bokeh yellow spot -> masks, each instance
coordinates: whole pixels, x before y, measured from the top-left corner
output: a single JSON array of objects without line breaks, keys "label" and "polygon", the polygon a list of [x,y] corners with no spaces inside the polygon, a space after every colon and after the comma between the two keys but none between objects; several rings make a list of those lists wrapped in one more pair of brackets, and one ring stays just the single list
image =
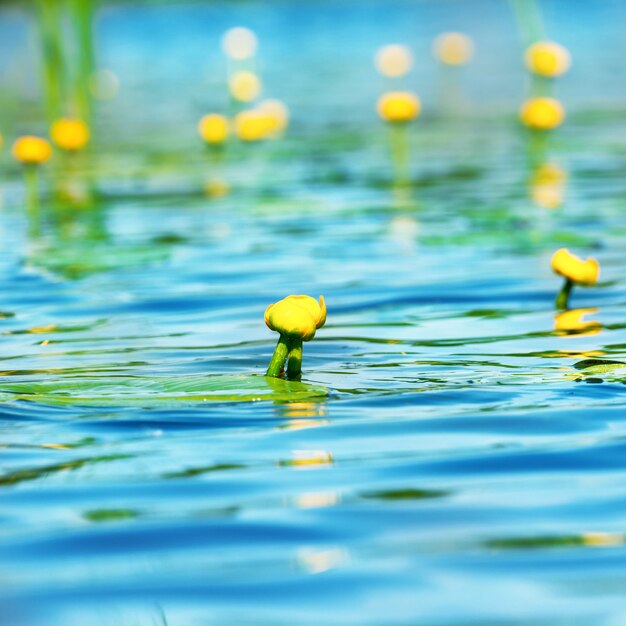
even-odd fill
[{"label": "bokeh yellow spot", "polygon": [[261,91],[261,81],[255,73],[247,70],[242,70],[234,73],[229,79],[229,89],[233,98],[242,102],[249,102],[256,99],[259,95]]},{"label": "bokeh yellow spot", "polygon": [[63,118],[53,122],[50,131],[51,139],[56,146],[64,150],[74,152],[81,150],[86,146],[89,141],[90,135],[89,129],[86,123],[79,119]]},{"label": "bokeh yellow spot", "polygon": [[269,99],[261,102],[257,105],[256,110],[267,116],[270,127],[269,131],[273,134],[279,134],[285,131],[289,122],[289,109],[283,102],[277,99]]},{"label": "bokeh yellow spot", "polygon": [[556,77],[562,75],[569,69],[571,61],[569,53],[565,47],[553,42],[543,41],[532,44],[526,51],[524,57],[526,67],[532,72],[539,75],[549,77]]},{"label": "bokeh yellow spot", "polygon": [[538,97],[527,100],[522,106],[519,113],[520,118],[523,124],[532,129],[537,130],[551,130],[561,125],[565,118],[565,111],[563,106],[557,99],[546,97]]},{"label": "bokeh yellow spot", "polygon": [[539,206],[544,208],[553,209],[559,207],[563,203],[567,178],[566,172],[558,165],[549,163],[545,163],[538,167],[530,181],[530,188],[533,201]]},{"label": "bokeh yellow spot", "polygon": [[413,63],[413,56],[408,47],[398,44],[390,44],[379,49],[375,57],[375,66],[382,75],[390,77],[399,77],[405,75],[411,70]]},{"label": "bokeh yellow spot", "polygon": [[382,95],[379,99],[377,105],[377,110],[380,117],[386,121],[399,123],[408,122],[418,117],[421,110],[421,103],[418,97],[414,94],[410,92],[389,92]]},{"label": "bokeh yellow spot", "polygon": [[230,192],[230,186],[228,182],[222,179],[215,178],[209,180],[205,183],[204,190],[206,195],[211,198],[216,199],[221,198],[227,196]]},{"label": "bokeh yellow spot", "polygon": [[444,64],[458,66],[467,64],[473,56],[474,50],[474,45],[472,39],[468,36],[462,33],[456,32],[445,32],[436,37],[433,47],[433,51],[436,58]]},{"label": "bokeh yellow spot", "polygon": [[267,115],[255,109],[243,111],[236,116],[234,121],[235,131],[240,140],[246,142],[255,142],[266,138],[270,132],[272,127],[271,121]]},{"label": "bokeh yellow spot", "polygon": [[229,124],[228,120],[225,116],[218,114],[208,114],[201,119],[198,125],[198,131],[201,137],[206,143],[213,144],[221,144],[228,138],[229,132]]},{"label": "bokeh yellow spot", "polygon": [[243,27],[235,27],[227,30],[222,39],[222,46],[223,50],[228,57],[237,60],[247,60],[255,55],[258,43],[255,33],[250,29]]},{"label": "bokeh yellow spot", "polygon": [[49,160],[52,155],[52,148],[48,141],[39,137],[33,136],[24,136],[17,139],[13,145],[12,149],[12,153],[15,159],[20,162],[26,164],[40,164]]},{"label": "bokeh yellow spot", "polygon": [[594,258],[590,258],[585,261],[570,252],[567,249],[563,248],[555,252],[551,261],[551,265],[554,272],[575,283],[586,285],[594,284],[598,281],[600,268],[598,261]]}]

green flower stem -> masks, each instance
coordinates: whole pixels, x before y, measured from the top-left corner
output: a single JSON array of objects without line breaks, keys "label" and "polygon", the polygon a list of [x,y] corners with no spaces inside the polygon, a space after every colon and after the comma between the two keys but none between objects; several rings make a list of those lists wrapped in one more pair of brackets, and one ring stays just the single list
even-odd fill
[{"label": "green flower stem", "polygon": [[535,42],[545,38],[545,30],[540,8],[536,0],[510,0],[510,2],[516,21],[520,38],[524,46],[527,47]]},{"label": "green flower stem", "polygon": [[566,279],[564,283],[562,288],[557,296],[555,303],[558,310],[566,310],[568,307],[569,298],[574,284],[570,279]]},{"label": "green flower stem", "polygon": [[394,182],[396,186],[408,186],[409,180],[409,146],[408,123],[390,123],[390,142],[391,154],[394,170]]},{"label": "green flower stem", "polygon": [[287,377],[291,379],[299,379],[301,375],[302,353],[302,341],[297,339],[292,339],[290,343],[290,348],[288,356],[287,371]]},{"label": "green flower stem", "polygon": [[273,355],[266,373],[266,376],[273,377],[279,377],[284,367],[285,362],[287,359],[291,346],[288,338],[282,335],[281,335],[277,344]]},{"label": "green flower stem", "polygon": [[92,109],[92,102],[90,88],[90,82],[95,70],[95,55],[93,43],[93,10],[94,0],[87,1],[83,0],[70,0],[70,14],[79,52],[78,59],[78,67],[74,77],[74,97],[78,116],[91,127]]},{"label": "green flower stem", "polygon": [[29,221],[29,234],[33,236],[38,236],[40,232],[40,218],[39,195],[39,183],[38,166],[34,164],[28,164],[24,166],[24,177],[26,197],[26,208]]}]

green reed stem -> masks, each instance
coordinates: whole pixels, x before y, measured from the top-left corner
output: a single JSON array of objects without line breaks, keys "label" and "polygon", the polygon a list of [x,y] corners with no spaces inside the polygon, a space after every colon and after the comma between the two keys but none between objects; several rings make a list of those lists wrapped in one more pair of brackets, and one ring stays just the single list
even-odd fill
[{"label": "green reed stem", "polygon": [[90,87],[90,82],[95,70],[95,55],[93,43],[93,7],[96,0],[69,0],[70,15],[75,38],[78,45],[78,66],[74,78],[74,95],[76,110],[79,117],[91,127],[92,115],[92,101]]},{"label": "green reed stem", "polygon": [[273,377],[279,377],[282,372],[290,350],[291,345],[288,338],[280,334],[280,337],[266,373],[266,376]]},{"label": "green reed stem", "polygon": [[525,48],[535,42],[545,38],[545,30],[542,16],[539,4],[536,0],[510,0],[510,4],[514,14],[517,25],[520,38]]},{"label": "green reed stem", "polygon": [[302,353],[302,341],[293,339],[290,343],[290,349],[288,354],[287,373],[287,377],[291,379],[299,379],[301,375]]},{"label": "green reed stem", "polygon": [[65,72],[62,45],[62,32],[61,3],[57,0],[36,0],[38,24],[42,46],[42,78],[48,118],[50,123],[61,116],[64,97],[65,81]]},{"label": "green reed stem", "polygon": [[390,147],[394,173],[394,185],[399,186],[407,186],[409,183],[409,145],[408,124],[404,123],[389,123],[390,131]]},{"label": "green reed stem", "polygon": [[558,294],[555,303],[557,310],[566,310],[568,307],[569,299],[574,283],[569,279],[565,279],[565,281],[562,288]]}]

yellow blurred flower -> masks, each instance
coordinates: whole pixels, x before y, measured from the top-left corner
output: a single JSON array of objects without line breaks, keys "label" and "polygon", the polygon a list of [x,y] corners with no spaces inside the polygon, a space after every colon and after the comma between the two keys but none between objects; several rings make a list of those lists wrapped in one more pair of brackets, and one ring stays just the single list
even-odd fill
[{"label": "yellow blurred flower", "polygon": [[17,139],[13,145],[12,149],[12,153],[15,159],[20,162],[26,164],[40,164],[49,160],[52,155],[52,149],[48,141],[39,137],[33,136],[24,136]]},{"label": "yellow blurred flower", "polygon": [[261,102],[256,106],[256,110],[267,116],[268,125],[270,125],[269,132],[277,134],[282,132],[287,128],[289,121],[289,109],[283,102],[277,99],[269,99]]},{"label": "yellow blurred flower", "polygon": [[565,73],[570,68],[570,55],[566,48],[556,43],[547,41],[543,41],[532,44],[526,51],[524,57],[526,67],[532,72],[539,75],[549,77],[556,77]]},{"label": "yellow blurred flower", "polygon": [[308,341],[313,338],[317,329],[323,326],[326,320],[326,307],[324,297],[320,296],[319,302],[310,296],[302,295],[291,295],[267,307],[264,317],[266,325],[272,330],[274,330],[287,337]]},{"label": "yellow blurred flower", "polygon": [[519,112],[520,118],[523,124],[532,129],[539,130],[548,130],[553,129],[562,124],[565,118],[565,111],[563,106],[557,99],[546,97],[536,97],[528,100],[523,104]]},{"label": "yellow blurred flower", "polygon": [[269,116],[261,111],[252,108],[252,110],[244,111],[238,114],[235,118],[234,123],[236,134],[241,141],[250,142],[258,141],[266,138],[272,129],[272,122]]},{"label": "yellow blurred flower", "polygon": [[227,196],[230,192],[230,187],[229,183],[225,180],[217,178],[214,178],[209,180],[205,183],[204,188],[205,193],[208,197],[216,199],[221,198]]},{"label": "yellow blurred flower", "polygon": [[564,277],[574,283],[585,285],[589,285],[594,284],[598,281],[600,268],[598,261],[594,258],[590,258],[585,261],[575,255],[571,254],[567,249],[562,248],[555,252],[551,261],[551,265],[554,272]]},{"label": "yellow blurred flower", "polygon": [[198,125],[198,131],[201,137],[206,143],[213,144],[218,144],[222,143],[228,138],[229,132],[229,122],[225,116],[218,114],[208,114],[201,119]]},{"label": "yellow blurred flower", "polygon": [[408,47],[398,44],[382,46],[375,55],[375,66],[382,75],[389,77],[399,77],[408,73],[413,65],[413,56]]},{"label": "yellow blurred flower", "polygon": [[587,321],[583,319],[585,315],[597,312],[597,308],[584,308],[582,309],[574,309],[565,311],[557,314],[554,319],[554,327],[555,331],[561,331],[565,333],[573,333],[590,335],[600,333],[602,329],[602,325],[598,321],[592,320]]},{"label": "yellow blurred flower", "polygon": [[64,150],[73,152],[81,150],[86,146],[89,141],[90,135],[89,129],[86,123],[79,119],[63,118],[53,122],[50,131],[51,139],[56,146]]},{"label": "yellow blurred flower", "polygon": [[474,50],[474,45],[472,39],[468,36],[462,33],[456,32],[447,32],[441,34],[434,40],[433,51],[436,58],[445,64],[458,66],[467,64],[471,60]]},{"label": "yellow blurred flower", "polygon": [[255,33],[249,29],[244,27],[235,27],[227,30],[222,39],[222,47],[226,55],[235,60],[244,60],[253,57],[256,51],[258,43]]},{"label": "yellow blurred flower", "polygon": [[256,74],[247,70],[241,70],[234,73],[229,79],[229,89],[231,94],[236,100],[244,102],[249,102],[256,99],[259,95],[261,90],[261,84],[260,80]]},{"label": "yellow blurred flower", "polygon": [[418,117],[421,110],[421,104],[419,98],[414,94],[410,92],[389,92],[382,95],[379,99],[377,105],[377,110],[380,117],[385,121],[401,123],[408,122]]}]

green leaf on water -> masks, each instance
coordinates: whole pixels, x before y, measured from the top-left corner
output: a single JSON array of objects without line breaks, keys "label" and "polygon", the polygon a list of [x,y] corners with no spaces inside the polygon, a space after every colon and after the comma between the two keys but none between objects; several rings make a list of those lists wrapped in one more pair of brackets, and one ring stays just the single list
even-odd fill
[{"label": "green leaf on water", "polygon": [[107,407],[142,406],[162,406],[166,404],[195,404],[213,402],[250,402],[259,401],[292,402],[328,396],[327,388],[313,386],[305,383],[255,375],[157,376],[153,377],[109,375],[105,377],[86,376],[82,377],[64,377],[42,382],[3,382],[0,386],[0,401],[20,400],[58,406],[84,406]]},{"label": "green leaf on water", "polygon": [[603,374],[626,368],[626,362],[617,361],[605,359],[585,359],[574,364],[574,367],[586,374]]}]

